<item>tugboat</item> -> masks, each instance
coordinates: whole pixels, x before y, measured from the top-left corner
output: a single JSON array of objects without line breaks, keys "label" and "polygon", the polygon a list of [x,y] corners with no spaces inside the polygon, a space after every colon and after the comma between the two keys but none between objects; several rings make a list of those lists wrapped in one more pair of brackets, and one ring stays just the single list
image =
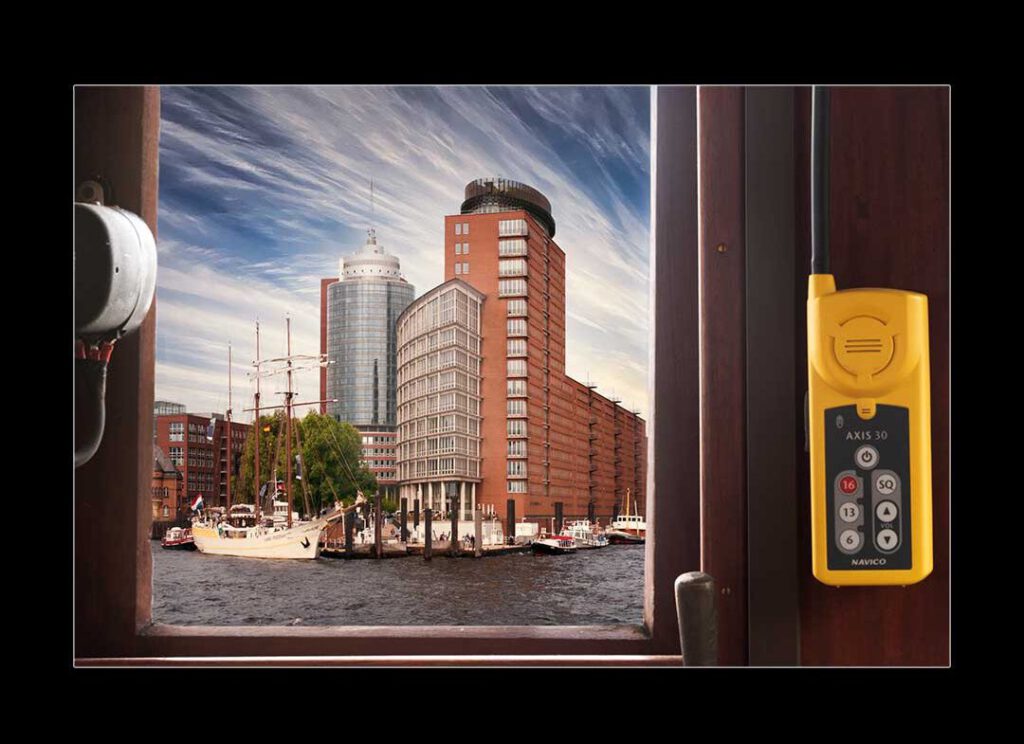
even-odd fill
[{"label": "tugboat", "polygon": [[561,535],[552,535],[532,541],[532,549],[534,554],[560,554],[575,553],[577,549],[575,541],[571,536]]},{"label": "tugboat", "polygon": [[630,492],[627,488],[626,512],[613,520],[605,534],[610,544],[645,544],[646,523],[645,518],[635,513],[637,506],[634,500],[634,514],[629,514],[629,502]]},{"label": "tugboat", "polygon": [[161,547],[165,549],[188,550],[196,550],[194,539],[189,528],[171,527],[161,539]]}]

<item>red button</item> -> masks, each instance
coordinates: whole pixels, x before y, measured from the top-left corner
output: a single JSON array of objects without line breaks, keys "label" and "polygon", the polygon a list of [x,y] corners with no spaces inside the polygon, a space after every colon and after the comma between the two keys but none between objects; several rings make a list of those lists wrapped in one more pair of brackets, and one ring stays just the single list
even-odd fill
[{"label": "red button", "polygon": [[856,478],[847,475],[840,480],[840,488],[843,493],[848,494],[852,494],[857,490],[858,486]]}]

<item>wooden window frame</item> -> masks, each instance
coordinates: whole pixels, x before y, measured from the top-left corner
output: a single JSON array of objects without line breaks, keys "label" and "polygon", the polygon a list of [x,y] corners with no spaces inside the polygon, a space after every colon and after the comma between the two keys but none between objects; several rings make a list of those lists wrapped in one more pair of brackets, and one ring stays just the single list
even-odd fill
[{"label": "wooden window frame", "polygon": [[[642,625],[569,626],[473,626],[227,627],[162,625],[152,623],[151,495],[156,303],[139,331],[119,341],[109,369],[106,434],[96,457],[75,472],[75,659],[78,666],[135,665],[560,665],[599,666],[680,664],[679,643],[673,587],[677,575],[700,567],[700,399],[697,201],[697,92],[694,86],[652,88],[651,350],[647,520],[651,527],[646,546]],[[160,95],[158,87],[75,87],[75,182],[98,174],[113,186],[117,204],[141,215],[156,233],[158,144]]]}]

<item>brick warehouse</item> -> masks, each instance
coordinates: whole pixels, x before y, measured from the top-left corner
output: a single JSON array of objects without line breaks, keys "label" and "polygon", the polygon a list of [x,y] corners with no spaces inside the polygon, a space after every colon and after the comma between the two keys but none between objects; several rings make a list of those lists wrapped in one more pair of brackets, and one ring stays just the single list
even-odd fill
[{"label": "brick warehouse", "polygon": [[446,511],[450,496],[459,495],[463,519],[478,504],[504,518],[506,499],[515,500],[515,516],[546,523],[561,502],[563,518],[597,517],[605,521],[621,511],[629,489],[631,502],[644,503],[646,473],[646,429],[641,417],[565,374],[565,253],[554,241],[555,225],[547,198],[529,186],[501,179],[481,179],[468,184],[460,214],[445,217],[445,283],[427,292],[408,307],[398,321],[398,468],[401,497]]},{"label": "brick warehouse", "polygon": [[[207,507],[226,505],[227,480],[229,471],[237,475],[235,463],[228,457],[227,423],[222,414],[213,414],[214,422],[213,442],[208,441],[206,434],[211,415],[188,413],[162,413],[158,409],[154,418],[154,442],[182,473],[183,502],[187,508],[201,493]],[[231,428],[234,454],[240,459],[250,425],[231,421]]]}]

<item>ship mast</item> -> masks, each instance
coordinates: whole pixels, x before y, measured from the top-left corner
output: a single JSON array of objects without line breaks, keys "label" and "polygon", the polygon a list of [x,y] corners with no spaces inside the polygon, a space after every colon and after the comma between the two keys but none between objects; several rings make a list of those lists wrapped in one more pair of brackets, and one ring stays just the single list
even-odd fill
[{"label": "ship mast", "polygon": [[288,506],[287,521],[287,527],[292,528],[292,473],[291,446],[292,386],[292,365],[290,335],[290,316],[286,316],[287,354],[287,379],[286,408],[286,459],[287,463],[286,488]]},{"label": "ship mast", "polygon": [[232,411],[231,386],[231,345],[229,341],[228,354],[228,359],[229,365],[228,374],[229,378],[228,401],[228,407],[226,413],[227,458],[227,483],[226,500],[227,514],[230,515],[231,501],[231,481],[233,465],[233,446],[231,424]]},{"label": "ship mast", "polygon": [[258,526],[260,518],[260,461],[259,457],[261,432],[259,409],[260,394],[259,373],[260,362],[259,339],[259,323],[257,319],[256,326],[256,358],[255,362],[256,374],[255,411],[255,479],[256,483],[255,487],[256,523]]}]

